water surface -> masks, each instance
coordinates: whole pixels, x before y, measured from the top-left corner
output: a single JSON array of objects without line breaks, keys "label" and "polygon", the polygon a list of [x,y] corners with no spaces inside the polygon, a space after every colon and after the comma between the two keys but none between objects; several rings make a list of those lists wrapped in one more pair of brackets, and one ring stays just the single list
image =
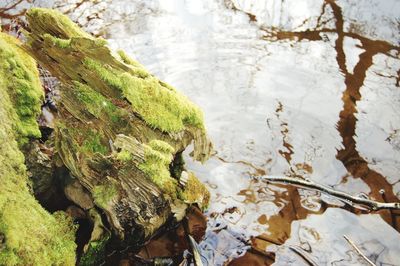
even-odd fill
[{"label": "water surface", "polygon": [[[187,167],[198,175],[208,186],[212,195],[212,202],[207,214],[209,220],[206,237],[200,244],[205,265],[220,265],[230,262],[234,265],[272,263],[280,265],[369,265],[343,237],[347,236],[375,265],[400,265],[399,212],[382,211],[370,213],[318,192],[282,185],[269,184],[261,179],[269,175],[309,178],[317,182],[354,195],[359,195],[383,202],[399,202],[400,192],[400,38],[400,2],[393,0],[382,1],[286,0],[224,0],[172,0],[130,1],[126,0],[76,1],[36,1],[18,4],[20,9],[33,5],[55,7],[68,14],[90,32],[105,37],[113,48],[123,49],[146,66],[148,70],[180,90],[203,109],[208,131],[215,145],[216,155],[203,165],[194,162],[187,156]],[[18,7],[1,11],[18,13]]]}]

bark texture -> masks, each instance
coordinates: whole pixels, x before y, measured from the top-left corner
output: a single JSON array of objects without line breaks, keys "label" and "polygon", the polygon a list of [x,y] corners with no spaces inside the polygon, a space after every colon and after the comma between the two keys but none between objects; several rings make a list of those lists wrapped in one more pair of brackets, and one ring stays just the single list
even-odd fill
[{"label": "bark texture", "polygon": [[[208,192],[192,173],[185,173],[180,154],[193,140],[194,144],[193,158],[202,162],[208,159],[213,148],[206,134],[201,110],[171,86],[161,81],[146,71],[144,67],[121,51],[115,53],[108,48],[105,40],[95,38],[84,32],[67,17],[54,10],[36,8],[26,12],[30,30],[27,34],[28,41],[25,47],[39,63],[61,81],[60,96],[54,131],[55,137],[54,143],[57,166],[68,168],[71,177],[66,183],[64,191],[68,198],[85,210],[93,212],[94,208],[105,213],[112,232],[124,245],[139,245],[152,236],[173,214],[194,203],[204,207],[208,204],[209,196]],[[98,236],[92,237],[92,241],[97,241],[96,248],[100,248],[109,237],[107,230],[103,230]],[[182,170],[184,178],[180,181]]]}]

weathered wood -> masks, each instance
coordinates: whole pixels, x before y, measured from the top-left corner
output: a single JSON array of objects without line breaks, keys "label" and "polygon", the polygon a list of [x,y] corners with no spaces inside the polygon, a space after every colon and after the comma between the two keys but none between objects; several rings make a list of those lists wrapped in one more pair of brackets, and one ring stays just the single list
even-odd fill
[{"label": "weathered wood", "polygon": [[[60,160],[59,167],[65,166],[70,170],[71,179],[64,189],[68,198],[86,210],[92,210],[94,205],[105,213],[113,233],[126,245],[138,245],[144,242],[172,216],[171,209],[179,209],[195,202],[202,207],[208,205],[209,193],[193,174],[184,172],[188,180],[184,188],[178,181],[183,170],[180,153],[194,140],[194,159],[204,162],[210,155],[213,146],[207,137],[201,110],[176,90],[147,72],[144,67],[121,51],[115,53],[110,50],[103,39],[97,39],[84,32],[65,16],[53,10],[34,8],[27,13],[30,30],[26,48],[42,65],[61,81],[58,115],[55,124],[55,150]],[[170,167],[175,168],[171,176]],[[104,236],[101,241],[109,238]]]}]

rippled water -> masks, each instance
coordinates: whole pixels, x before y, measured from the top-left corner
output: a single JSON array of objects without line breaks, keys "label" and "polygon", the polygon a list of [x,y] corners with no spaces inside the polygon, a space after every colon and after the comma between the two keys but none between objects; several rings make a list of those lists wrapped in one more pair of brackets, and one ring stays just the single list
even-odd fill
[{"label": "rippled water", "polygon": [[[185,93],[204,110],[208,131],[215,145],[216,155],[203,165],[193,162],[187,155],[187,166],[206,182],[212,194],[212,202],[207,214],[209,221],[206,237],[200,245],[204,262],[211,266],[230,262],[234,265],[260,265],[274,263],[278,265],[365,265],[365,261],[343,236],[345,235],[371,260],[378,265],[400,265],[399,212],[380,211],[373,213],[362,211],[320,193],[285,185],[272,185],[262,180],[262,176],[300,176],[351,194],[366,196],[381,202],[399,201],[400,193],[400,2],[395,0],[375,1],[293,0],[220,0],[76,1],[35,1],[36,5],[59,8],[92,32],[107,38],[111,47],[125,50],[146,66],[148,70]],[[19,9],[32,5],[26,2],[19,5]]]}]

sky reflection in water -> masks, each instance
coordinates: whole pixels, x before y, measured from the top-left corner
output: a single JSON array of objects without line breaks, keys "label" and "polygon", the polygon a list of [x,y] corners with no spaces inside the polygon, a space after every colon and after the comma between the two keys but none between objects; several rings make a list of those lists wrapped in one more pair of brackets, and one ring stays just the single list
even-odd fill
[{"label": "sky reflection in water", "polygon": [[[265,175],[301,176],[355,195],[367,195],[379,201],[397,201],[400,194],[400,116],[399,1],[335,1],[329,0],[285,1],[209,0],[205,1],[185,0],[139,1],[113,0],[95,4],[85,4],[69,13],[90,31],[106,37],[113,48],[124,49],[147,67],[149,71],[178,88],[203,109],[209,133],[214,142],[217,154],[204,165],[195,163],[187,156],[187,166],[209,185],[212,196],[212,203],[208,212],[209,226],[205,240],[201,244],[208,265],[219,265],[244,253],[249,247],[248,242],[251,236],[252,250],[247,256],[261,262],[257,254],[265,254],[264,260],[270,262],[274,255],[276,265],[329,265],[358,265],[366,264],[342,236],[346,235],[376,264],[400,265],[399,216],[387,211],[371,214],[361,213],[337,200],[315,192],[282,185],[271,185],[257,179]],[[58,5],[62,11],[68,11],[72,6],[65,1],[38,1],[38,5],[50,6]],[[87,17],[97,12],[102,15],[88,21]]]}]

